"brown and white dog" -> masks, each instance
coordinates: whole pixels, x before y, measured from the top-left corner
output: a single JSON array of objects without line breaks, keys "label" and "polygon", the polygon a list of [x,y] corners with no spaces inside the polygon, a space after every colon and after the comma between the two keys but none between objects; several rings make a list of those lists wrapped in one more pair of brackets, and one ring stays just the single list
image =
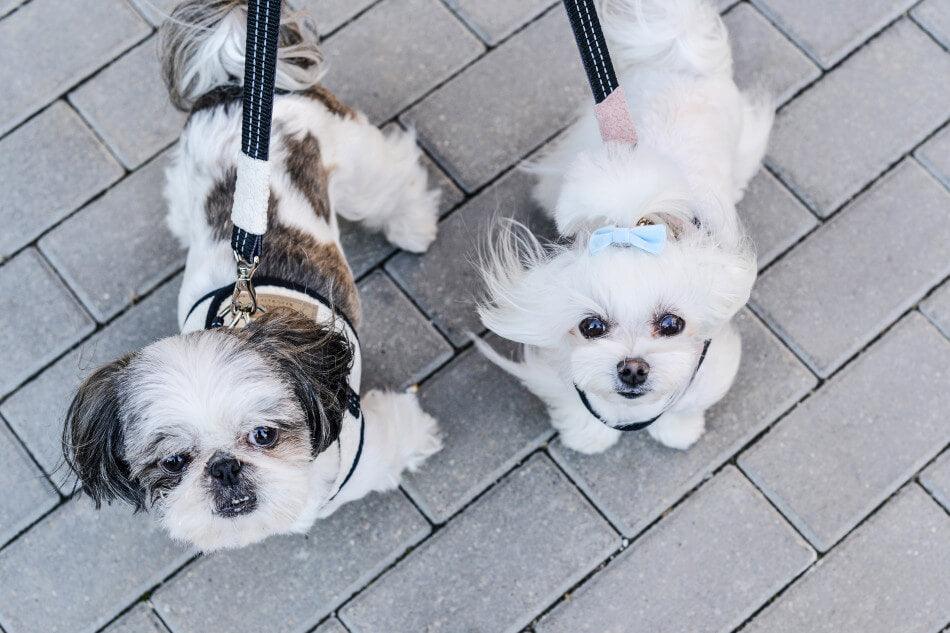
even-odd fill
[{"label": "brown and white dog", "polygon": [[246,2],[239,0],[186,0],[161,28],[163,71],[173,104],[191,112],[167,173],[168,223],[189,252],[178,307],[182,334],[164,339],[97,370],[80,388],[71,405],[64,430],[64,455],[95,503],[117,499],[154,512],[170,534],[206,550],[243,546],[274,534],[306,531],[315,520],[372,491],[395,488],[404,469],[413,469],[441,447],[435,420],[422,411],[413,394],[371,391],[359,399],[360,355],[355,330],[360,320],[360,303],[353,276],[341,250],[336,214],[382,232],[395,245],[412,252],[424,252],[436,236],[438,191],[429,190],[413,133],[385,134],[318,84],[321,59],[313,32],[298,15],[285,10],[281,24],[270,158],[271,166],[269,217],[264,256],[255,275],[259,295],[268,312],[242,329],[214,327],[215,313],[234,283],[235,265],[229,242],[242,116],[241,91],[245,45]]}]

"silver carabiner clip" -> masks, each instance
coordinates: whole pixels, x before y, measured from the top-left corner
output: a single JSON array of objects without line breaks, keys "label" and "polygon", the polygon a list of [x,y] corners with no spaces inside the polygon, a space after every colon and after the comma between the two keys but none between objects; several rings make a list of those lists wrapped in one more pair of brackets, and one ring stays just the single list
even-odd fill
[{"label": "silver carabiner clip", "polygon": [[253,316],[262,311],[258,304],[256,292],[252,282],[252,278],[256,270],[259,261],[256,257],[254,262],[250,263],[235,254],[237,277],[232,295],[230,309],[233,319],[231,327],[250,322]]}]

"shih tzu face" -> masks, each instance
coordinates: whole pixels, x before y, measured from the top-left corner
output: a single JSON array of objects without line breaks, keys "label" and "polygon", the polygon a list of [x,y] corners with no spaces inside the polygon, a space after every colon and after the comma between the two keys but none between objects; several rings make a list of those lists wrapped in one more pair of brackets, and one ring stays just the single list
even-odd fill
[{"label": "shih tzu face", "polygon": [[314,481],[313,459],[339,436],[348,371],[354,359],[351,347],[342,335],[291,312],[274,312],[240,330],[216,329],[169,337],[102,368],[85,381],[71,405],[64,434],[65,457],[96,504],[118,499],[156,514],[172,537],[192,542],[204,550],[245,545],[275,533],[291,531],[307,508],[309,499],[330,489],[333,473],[326,482]]}]

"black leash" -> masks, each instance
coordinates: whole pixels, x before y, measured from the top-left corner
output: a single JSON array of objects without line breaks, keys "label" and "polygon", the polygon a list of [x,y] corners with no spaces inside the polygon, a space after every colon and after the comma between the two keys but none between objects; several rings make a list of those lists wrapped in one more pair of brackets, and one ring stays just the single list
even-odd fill
[{"label": "black leash", "polygon": [[636,431],[644,429],[651,425],[671,408],[686,392],[692,384],[707,355],[708,350],[711,343],[711,339],[706,339],[704,343],[700,356],[689,381],[685,389],[681,392],[680,396],[665,406],[661,412],[652,418],[644,421],[626,423],[618,425],[613,425],[604,418],[594,409],[585,392],[575,384],[575,389],[582,403],[591,415],[610,428],[620,431]]},{"label": "black leash", "polygon": [[595,104],[600,104],[615,90],[620,87],[616,76],[593,0],[562,0],[573,31],[587,78],[593,93]]},{"label": "black leash", "polygon": [[[242,153],[249,158],[266,164],[269,158],[269,146],[273,105],[281,9],[281,0],[248,0],[245,69],[243,96]],[[258,216],[263,216],[264,223],[249,221],[232,211],[233,228],[231,246],[237,256],[250,264],[262,255],[264,233],[266,229],[267,197],[263,202],[263,207],[252,211]],[[239,169],[238,180],[242,176]]]},{"label": "black leash", "polygon": [[623,90],[619,85],[596,9],[594,0],[562,0],[567,14],[594,99],[595,104],[594,109],[604,142],[619,142],[636,146],[637,138],[636,131],[631,119]]}]

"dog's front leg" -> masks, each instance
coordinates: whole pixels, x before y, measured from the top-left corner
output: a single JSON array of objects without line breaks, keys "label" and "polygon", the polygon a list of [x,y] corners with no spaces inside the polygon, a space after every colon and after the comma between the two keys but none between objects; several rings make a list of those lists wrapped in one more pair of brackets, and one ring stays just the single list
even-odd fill
[{"label": "dog's front leg", "polygon": [[683,450],[688,449],[703,435],[705,428],[704,412],[673,413],[669,412],[657,419],[655,423],[648,427],[648,433],[656,440],[667,447]]},{"label": "dog's front leg", "polygon": [[551,415],[552,425],[559,430],[563,444],[573,450],[587,454],[594,454],[603,452],[615,444],[622,433],[607,426],[600,421],[595,419],[584,409],[579,405],[568,410],[562,409],[551,409]]}]

